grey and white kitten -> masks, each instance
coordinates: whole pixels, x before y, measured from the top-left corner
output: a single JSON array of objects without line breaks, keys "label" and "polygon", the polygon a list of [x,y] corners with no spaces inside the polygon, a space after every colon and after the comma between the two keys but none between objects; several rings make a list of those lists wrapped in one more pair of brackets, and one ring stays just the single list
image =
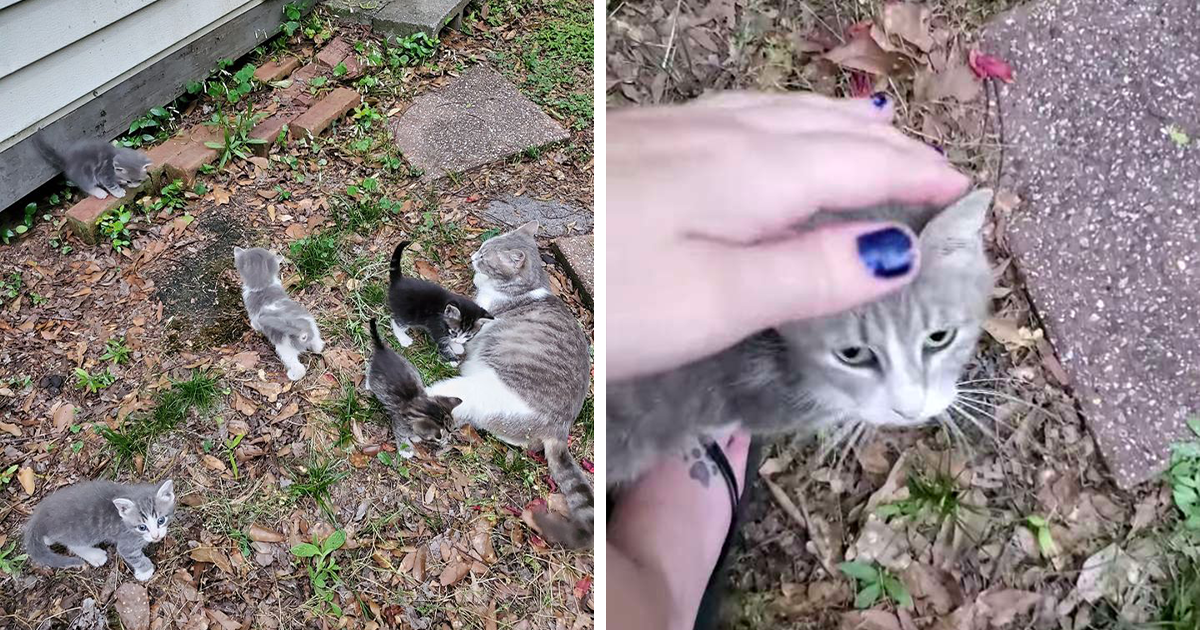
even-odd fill
[{"label": "grey and white kitten", "polygon": [[324,344],[314,318],[304,307],[289,298],[282,286],[279,276],[280,264],[283,258],[264,248],[245,249],[234,247],[235,265],[242,280],[242,294],[252,328],[265,336],[274,346],[279,357],[287,369],[287,377],[295,382],[306,374],[306,367],[298,361],[300,353],[308,351],[319,353],[323,352]]},{"label": "grey and white kitten", "polygon": [[376,322],[373,318],[369,324],[373,342],[373,353],[368,365],[365,386],[383,406],[389,416],[399,455],[409,459],[415,454],[411,446],[413,442],[440,441],[446,436],[445,428],[454,424],[450,412],[463,401],[458,398],[427,395],[420,375],[412,364],[389,347],[379,335]]},{"label": "grey and white kitten", "polygon": [[[103,480],[79,483],[59,489],[42,500],[30,518],[25,529],[24,544],[29,557],[35,564],[55,568],[82,567],[85,561],[96,568],[105,564],[108,557],[106,551],[97,546],[104,544],[114,544],[118,553],[133,570],[136,579],[146,581],[154,574],[154,565],[142,552],[147,544],[164,539],[175,508],[175,495],[172,480],[156,484],[126,485]],[[57,543],[79,558],[59,554],[50,548]]]},{"label": "grey and white kitten", "polygon": [[41,136],[34,136],[34,142],[47,161],[55,168],[62,171],[67,179],[88,194],[103,200],[110,194],[118,198],[124,197],[127,188],[137,188],[147,179],[152,161],[145,153],[129,148],[116,146],[98,139],[87,139],[76,142],[59,151],[48,145]]},{"label": "grey and white kitten", "polygon": [[549,279],[542,266],[536,238],[538,224],[533,222],[487,241],[472,256],[477,303],[495,317],[465,345],[465,355],[460,367],[461,375],[429,386],[427,394],[456,397],[464,401],[452,411],[456,424],[468,423],[508,443],[537,450],[543,448],[553,478],[565,496],[572,515],[568,520],[551,513],[534,514],[539,528],[550,542],[575,547],[591,545],[593,526],[593,492],[588,479],[568,449],[568,435],[588,393],[590,366],[587,340],[572,311],[549,291]]},{"label": "grey and white kitten", "polygon": [[823,223],[886,219],[907,224],[919,235],[920,269],[914,282],[876,302],[827,317],[788,323],[756,334],[718,354],[663,373],[607,384],[606,484],[611,487],[635,480],[662,457],[692,448],[702,436],[723,433],[738,427],[760,434],[788,431],[816,431],[836,424],[863,423],[873,426],[916,426],[944,412],[955,399],[957,379],[972,356],[988,311],[993,280],[980,233],[993,192],[979,189],[944,210],[890,207],[822,213],[804,226],[806,230]]}]

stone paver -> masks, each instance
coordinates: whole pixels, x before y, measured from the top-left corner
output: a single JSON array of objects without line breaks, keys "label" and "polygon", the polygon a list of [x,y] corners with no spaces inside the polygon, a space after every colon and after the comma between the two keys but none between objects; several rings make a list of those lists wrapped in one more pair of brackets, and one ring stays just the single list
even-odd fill
[{"label": "stone paver", "polygon": [[564,267],[570,277],[582,294],[583,298],[589,307],[594,307],[594,244],[593,235],[589,234],[585,236],[564,237],[556,239],[552,242],[553,250],[556,257]]},{"label": "stone paver", "polygon": [[[1008,240],[1040,316],[1068,374],[1075,395],[1114,477],[1125,488],[1154,477],[1168,462],[1170,443],[1186,437],[1185,418],[1200,414],[1200,140],[1200,15],[1194,0],[1043,0],[997,18],[985,31],[982,49],[1010,61],[1016,72],[1016,82],[1001,89],[1008,154],[1005,178],[1025,202],[1009,219]],[[1169,136],[1174,128],[1192,138],[1185,146]]]},{"label": "stone paver", "polygon": [[505,195],[490,202],[480,213],[483,217],[510,229],[514,229],[532,220],[537,220],[540,225],[539,233],[550,238],[591,233],[593,225],[593,214],[591,210],[553,201],[545,201],[523,196]]},{"label": "stone paver", "polygon": [[570,135],[495,71],[479,64],[441,88],[416,98],[413,103],[391,126],[394,139],[406,158],[430,178],[436,178],[451,172],[463,171],[498,160],[527,149],[566,139]]},{"label": "stone paver", "polygon": [[469,0],[374,0],[370,2],[361,2],[357,0],[325,0],[324,5],[334,13],[349,20],[371,25],[374,30],[388,34],[403,37],[418,32],[424,32],[432,37],[437,37],[445,26],[453,22],[455,26]]}]

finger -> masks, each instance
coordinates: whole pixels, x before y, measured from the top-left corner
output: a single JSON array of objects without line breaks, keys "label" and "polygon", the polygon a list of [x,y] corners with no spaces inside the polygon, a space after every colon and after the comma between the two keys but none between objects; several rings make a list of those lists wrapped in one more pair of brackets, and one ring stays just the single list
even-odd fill
[{"label": "finger", "polygon": [[776,134],[839,133],[852,134],[886,143],[897,149],[912,152],[914,158],[946,162],[946,156],[931,145],[906,135],[892,125],[890,116],[881,117],[877,120],[868,119],[853,113],[848,108],[819,110],[811,109],[798,112],[782,106],[741,110],[731,114],[741,123],[756,130]]},{"label": "finger", "polygon": [[845,114],[860,120],[891,122],[895,113],[894,102],[886,93],[880,92],[866,98],[846,99],[837,99],[813,93],[804,92],[786,93],[782,94],[744,91],[722,91],[693,101],[693,106],[718,109],[773,110],[783,109],[824,111]]},{"label": "finger", "polygon": [[919,253],[915,237],[907,227],[896,224],[855,222],[824,227],[787,240],[752,246],[711,244],[707,253],[718,267],[714,291],[732,317],[751,317],[760,328],[772,327],[788,321],[818,317],[840,312],[879,298],[911,281],[919,266]]}]

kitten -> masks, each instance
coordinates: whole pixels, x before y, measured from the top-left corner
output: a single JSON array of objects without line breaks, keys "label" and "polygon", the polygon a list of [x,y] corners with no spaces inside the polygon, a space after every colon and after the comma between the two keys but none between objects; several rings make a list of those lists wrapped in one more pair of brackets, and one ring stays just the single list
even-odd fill
[{"label": "kitten", "polygon": [[610,487],[634,480],[659,459],[693,446],[701,436],[741,427],[759,434],[793,430],[814,431],[831,425],[916,426],[944,412],[955,399],[957,379],[972,356],[987,314],[993,280],[980,233],[992,195],[990,190],[977,190],[945,209],[886,208],[823,213],[804,226],[806,230],[823,223],[887,219],[908,224],[919,237],[921,268],[915,281],[876,302],[828,317],[788,323],[756,334],[718,354],[666,372],[608,384],[606,484]]},{"label": "kitten", "polygon": [[407,333],[408,328],[424,329],[436,343],[440,354],[453,365],[457,366],[466,342],[479,332],[485,323],[494,319],[487,311],[468,298],[458,295],[430,282],[417,278],[403,277],[401,266],[402,253],[412,241],[403,241],[394,249],[390,267],[389,305],[392,315],[392,330],[403,347],[408,347],[414,342]]},{"label": "kitten", "polygon": [[[97,546],[103,544],[115,544],[117,552],[133,570],[136,580],[146,581],[154,574],[154,565],[143,553],[143,548],[149,543],[161,541],[167,535],[167,525],[174,513],[175,497],[172,480],[157,485],[149,484],[127,485],[104,480],[79,483],[59,489],[42,500],[30,518],[25,530],[24,543],[30,559],[38,565],[55,568],[82,567],[84,561],[94,567],[102,566],[108,560],[106,551]],[[82,560],[57,553],[49,547],[56,544],[62,545]]]},{"label": "kitten", "polygon": [[118,198],[124,197],[127,188],[137,188],[147,179],[152,161],[146,154],[129,148],[116,146],[98,139],[87,139],[76,142],[60,152],[49,146],[40,135],[34,137],[34,143],[51,166],[63,172],[68,180],[88,194],[103,200],[110,194]]},{"label": "kitten", "polygon": [[451,425],[451,411],[462,402],[459,398],[426,395],[420,375],[412,364],[394,351],[383,341],[378,332],[376,322],[373,318],[369,326],[373,341],[373,353],[367,369],[366,387],[384,407],[390,419],[399,454],[409,459],[415,454],[411,446],[413,442],[440,441],[445,437],[445,427]]},{"label": "kitten", "polygon": [[549,291],[549,279],[543,268],[535,236],[539,225],[533,221],[516,230],[487,240],[472,256],[478,302],[496,317],[493,322],[481,330],[467,345],[459,376],[431,385],[427,394],[459,397],[464,402],[453,410],[456,424],[468,423],[510,444],[545,451],[551,475],[566,498],[571,515],[565,519],[549,512],[533,515],[538,527],[550,542],[574,547],[591,546],[593,526],[593,492],[589,481],[568,449],[568,435],[588,393],[590,377],[590,359],[587,339],[571,310]]},{"label": "kitten", "polygon": [[274,346],[279,357],[287,369],[287,375],[290,380],[298,380],[306,374],[306,367],[298,361],[299,353],[307,351],[322,353],[324,344],[314,318],[304,307],[289,298],[283,288],[279,276],[279,266],[283,258],[263,248],[243,249],[235,246],[234,251],[236,267],[242,279],[242,294],[252,328],[266,336]]}]

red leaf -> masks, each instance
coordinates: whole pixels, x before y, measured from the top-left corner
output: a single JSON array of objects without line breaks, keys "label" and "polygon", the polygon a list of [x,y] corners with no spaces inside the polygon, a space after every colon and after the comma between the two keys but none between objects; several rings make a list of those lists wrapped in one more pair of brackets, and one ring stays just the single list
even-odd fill
[{"label": "red leaf", "polygon": [[592,461],[587,459],[580,459],[580,465],[586,470],[590,473],[594,474],[594,465]]},{"label": "red leaf", "polygon": [[557,492],[558,490],[557,484],[552,477],[548,476],[546,478],[551,493]]},{"label": "red leaf", "polygon": [[850,93],[853,98],[864,98],[868,96],[872,93],[872,83],[869,77],[866,73],[857,70],[851,72],[850,79]]},{"label": "red leaf", "polygon": [[576,582],[573,589],[573,593],[576,598],[580,600],[584,599],[590,591],[592,583],[592,579],[589,577],[583,577]]},{"label": "red leaf", "polygon": [[515,507],[516,506],[507,505],[502,508],[509,512],[515,516],[520,516],[521,510]]},{"label": "red leaf", "polygon": [[851,25],[847,28],[846,33],[847,39],[853,39],[861,35],[868,35],[873,24],[871,20],[866,20]]},{"label": "red leaf", "polygon": [[1006,83],[1012,83],[1014,79],[1012,67],[1008,63],[997,57],[981,53],[977,50],[972,49],[969,53],[968,60],[970,66],[974,73],[982,79],[994,77]]}]

